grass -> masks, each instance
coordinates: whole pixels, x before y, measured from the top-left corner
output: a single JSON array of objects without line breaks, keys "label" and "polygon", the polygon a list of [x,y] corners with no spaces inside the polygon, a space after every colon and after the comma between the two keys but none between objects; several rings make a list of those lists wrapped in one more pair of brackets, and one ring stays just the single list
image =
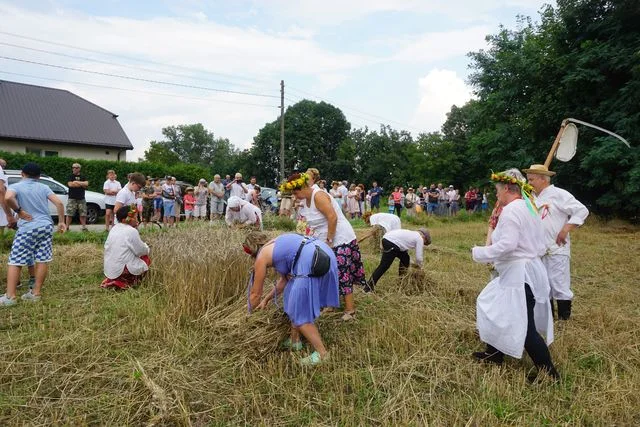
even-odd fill
[{"label": "grass", "polygon": [[[298,366],[299,355],[278,351],[277,345],[285,330],[276,309],[247,316],[245,289],[249,262],[239,246],[244,232],[192,225],[179,229],[143,233],[152,248],[152,273],[141,287],[124,292],[102,291],[98,286],[102,278],[102,243],[82,241],[54,247],[55,257],[41,304],[23,304],[0,311],[0,425],[241,425],[426,425],[636,425],[640,423],[640,338],[637,277],[640,273],[640,265],[633,257],[640,247],[637,228],[592,222],[573,234],[573,288],[576,294],[572,321],[556,323],[556,341],[550,349],[564,381],[531,385],[525,380],[532,366],[529,358],[510,359],[503,368],[483,366],[470,361],[469,353],[481,347],[475,332],[475,298],[488,279],[487,267],[471,263],[469,248],[484,241],[485,221],[434,221],[429,223],[434,244],[425,251],[426,279],[419,284],[397,280],[397,262],[379,284],[375,295],[355,294],[359,318],[351,324],[341,323],[338,314],[322,316],[317,323],[331,354],[330,363],[310,370]],[[379,260],[372,245],[363,245],[366,268],[369,275]],[[6,266],[6,252],[0,262]]]}]

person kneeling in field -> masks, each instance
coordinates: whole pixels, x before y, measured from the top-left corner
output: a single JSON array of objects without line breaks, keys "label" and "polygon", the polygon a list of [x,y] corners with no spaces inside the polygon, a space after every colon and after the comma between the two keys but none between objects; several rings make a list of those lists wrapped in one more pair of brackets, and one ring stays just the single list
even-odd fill
[{"label": "person kneeling in field", "polygon": [[138,283],[145,275],[151,262],[149,256],[149,246],[141,240],[137,229],[138,223],[136,215],[135,205],[121,207],[116,213],[118,223],[111,229],[105,243],[104,256],[104,273],[106,277],[101,284],[102,288],[116,287],[121,289],[125,289]]},{"label": "person kneeling in field", "polygon": [[251,203],[236,196],[231,196],[227,202],[227,211],[225,216],[225,220],[228,226],[245,227],[253,227],[256,229],[262,230],[262,213],[260,209]]},{"label": "person kneeling in field", "polygon": [[395,258],[399,258],[400,262],[399,269],[399,275],[406,275],[410,262],[410,257],[408,253],[409,249],[415,249],[415,259],[417,266],[421,268],[423,263],[423,246],[432,244],[429,230],[422,228],[417,231],[407,230],[402,229],[389,231],[383,236],[382,243],[383,251],[380,263],[367,283],[364,288],[365,293],[374,291],[375,285],[381,277],[391,266]]},{"label": "person kneeling in field", "polygon": [[49,187],[38,182],[41,172],[40,166],[35,163],[27,163],[22,169],[22,180],[10,186],[6,192],[5,200],[8,207],[18,214],[19,220],[17,224],[18,230],[15,235],[8,260],[7,281],[7,291],[0,299],[0,306],[10,306],[16,304],[16,289],[19,283],[22,266],[31,266],[35,264],[35,281],[34,288],[22,295],[21,299],[25,301],[38,302],[41,298],[40,292],[48,272],[48,263],[52,261],[53,222],[49,212],[48,204],[49,200],[56,206],[59,223],[58,227],[60,232],[66,232],[66,226],[64,220],[64,205]]},{"label": "person kneeling in field", "polygon": [[[314,348],[314,352],[300,361],[304,365],[317,365],[328,358],[328,352],[324,346],[318,330],[314,322],[320,315],[321,307],[339,307],[338,274],[337,261],[332,249],[325,243],[316,238],[311,238],[292,233],[283,234],[271,240],[263,232],[251,232],[243,244],[244,251],[255,258],[249,293],[249,309],[264,309],[273,298],[275,293],[283,293],[283,308],[291,322],[291,337],[285,341],[284,346],[294,351],[301,350],[300,332]],[[273,267],[279,275],[275,288],[262,299],[264,283],[268,267]]]}]

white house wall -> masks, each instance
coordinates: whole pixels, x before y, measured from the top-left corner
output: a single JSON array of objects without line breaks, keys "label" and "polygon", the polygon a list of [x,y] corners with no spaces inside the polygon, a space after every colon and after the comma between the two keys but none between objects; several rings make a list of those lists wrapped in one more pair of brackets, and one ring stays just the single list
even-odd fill
[{"label": "white house wall", "polygon": [[[27,148],[32,149],[40,150],[40,156],[44,156],[45,151],[57,152],[59,157],[76,158],[90,160],[126,161],[126,150],[106,147],[91,147],[67,145],[51,143],[35,143],[0,140],[0,151],[26,154]],[[120,153],[120,157],[118,159],[118,153]]]}]

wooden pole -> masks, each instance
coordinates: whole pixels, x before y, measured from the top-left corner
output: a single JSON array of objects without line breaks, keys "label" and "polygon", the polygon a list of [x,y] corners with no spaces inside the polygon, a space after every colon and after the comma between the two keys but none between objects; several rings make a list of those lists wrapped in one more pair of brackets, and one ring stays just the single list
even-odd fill
[{"label": "wooden pole", "polygon": [[562,121],[560,129],[557,135],[550,151],[545,161],[544,166],[548,169],[555,153],[556,152],[568,121],[567,119],[566,119]]},{"label": "wooden pole", "polygon": [[281,104],[280,109],[281,107],[280,124],[280,182],[284,181],[285,177],[285,169],[284,164],[285,166],[284,155],[284,143],[285,139],[284,138],[284,80],[281,80]]}]

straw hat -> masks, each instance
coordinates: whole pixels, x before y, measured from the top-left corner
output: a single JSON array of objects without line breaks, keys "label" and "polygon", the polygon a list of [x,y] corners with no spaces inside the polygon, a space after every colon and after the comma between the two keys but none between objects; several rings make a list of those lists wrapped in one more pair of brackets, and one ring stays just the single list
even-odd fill
[{"label": "straw hat", "polygon": [[528,169],[523,169],[522,171],[527,174],[535,174],[549,176],[554,176],[557,172],[549,171],[547,167],[541,164],[534,164]]}]

